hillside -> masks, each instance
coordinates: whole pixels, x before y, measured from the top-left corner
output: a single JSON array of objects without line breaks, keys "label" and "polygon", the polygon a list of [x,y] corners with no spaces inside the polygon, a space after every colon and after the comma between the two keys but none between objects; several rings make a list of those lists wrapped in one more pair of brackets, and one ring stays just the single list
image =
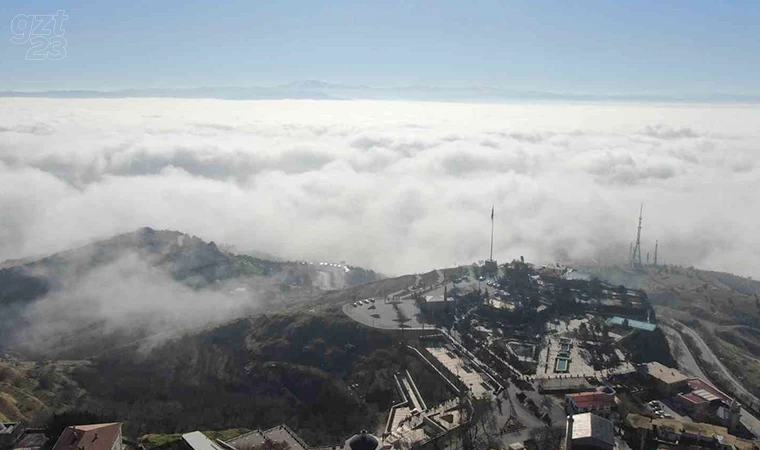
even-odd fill
[{"label": "hillside", "polygon": [[167,337],[254,314],[291,307],[317,298],[322,292],[374,281],[380,278],[375,272],[355,267],[272,261],[225,251],[214,243],[175,231],[164,231],[142,228],[136,231],[32,261],[5,262],[0,275],[0,350],[14,350],[31,357],[81,359],[156,335]]},{"label": "hillside", "polygon": [[375,272],[342,264],[272,261],[225,251],[214,243],[173,231],[158,231],[146,228],[34,261],[6,262],[0,273],[0,306],[3,310],[0,347],[0,418],[40,424],[61,413],[125,420],[125,432],[132,438],[152,433],[161,436],[196,429],[254,429],[286,422],[312,444],[333,444],[358,428],[374,429],[396,399],[392,374],[406,368],[413,374],[424,397],[435,403],[449,397],[441,380],[389,336],[364,327],[345,317],[337,306],[355,298],[378,297],[404,289],[416,281],[415,275],[381,280]]},{"label": "hillside", "polygon": [[[741,383],[748,391],[760,396],[760,282],[730,274],[675,266],[649,267],[639,270],[617,267],[587,270],[612,283],[626,284],[646,290],[660,318],[675,320],[698,333],[712,352]],[[703,363],[703,370],[714,375],[718,383],[727,383],[722,375],[709,360]]]},{"label": "hillside", "polygon": [[259,428],[286,422],[311,444],[333,444],[359,428],[375,429],[396,397],[392,374],[407,367],[415,378],[424,397],[435,403],[447,398],[447,391],[441,380],[389,336],[362,326],[342,316],[293,313],[242,319],[204,332],[170,341],[146,354],[134,346],[95,358],[91,362],[72,365],[65,380],[82,393],[66,403],[26,380],[22,382],[33,392],[48,399],[46,406],[58,411],[66,406],[102,417],[118,417],[125,421],[125,433],[131,437],[152,433],[174,433],[197,429]]},{"label": "hillside", "polygon": [[42,419],[41,415],[48,413],[65,410],[76,406],[77,402],[85,393],[72,378],[73,370],[89,363],[85,361],[21,362],[10,359],[0,358],[0,421],[13,421],[20,420],[31,421],[37,419]]}]

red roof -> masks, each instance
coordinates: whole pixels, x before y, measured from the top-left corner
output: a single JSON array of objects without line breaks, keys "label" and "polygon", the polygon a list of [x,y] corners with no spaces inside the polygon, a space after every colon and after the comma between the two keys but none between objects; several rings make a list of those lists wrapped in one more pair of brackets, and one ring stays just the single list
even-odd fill
[{"label": "red roof", "polygon": [[113,446],[116,440],[120,438],[121,423],[107,423],[105,424],[78,425],[65,428],[52,450],[110,450]]},{"label": "red roof", "polygon": [[587,393],[570,394],[566,396],[573,401],[579,408],[588,408],[593,405],[597,409],[608,405],[611,406],[614,404],[614,396],[600,392],[585,392]]},{"label": "red roof", "polygon": [[727,404],[731,403],[733,399],[729,396],[711,385],[705,382],[700,379],[694,378],[696,379],[690,379],[688,382],[689,387],[694,391],[699,390],[704,390],[718,397],[722,401]]},{"label": "red roof", "polygon": [[707,401],[701,397],[695,394],[690,392],[691,393],[683,394],[679,394],[679,397],[681,397],[687,400],[692,403],[698,404],[703,403],[707,403]]}]

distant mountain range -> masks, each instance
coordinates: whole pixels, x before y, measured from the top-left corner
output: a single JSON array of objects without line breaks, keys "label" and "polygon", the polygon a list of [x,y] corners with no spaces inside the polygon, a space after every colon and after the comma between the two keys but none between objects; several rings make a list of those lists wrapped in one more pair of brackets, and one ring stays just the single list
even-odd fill
[{"label": "distant mountain range", "polygon": [[720,93],[686,95],[682,94],[657,93],[619,94],[569,93],[528,90],[519,90],[485,86],[446,87],[417,85],[392,87],[375,87],[363,85],[351,85],[335,84],[317,80],[307,80],[267,87],[257,86],[245,87],[234,86],[222,87],[122,89],[118,90],[62,90],[40,91],[0,91],[0,97],[79,98],[206,98],[233,100],[303,99],[322,100],[403,100],[469,102],[540,101],[595,101],[636,102],[699,102],[760,103],[760,95]]}]

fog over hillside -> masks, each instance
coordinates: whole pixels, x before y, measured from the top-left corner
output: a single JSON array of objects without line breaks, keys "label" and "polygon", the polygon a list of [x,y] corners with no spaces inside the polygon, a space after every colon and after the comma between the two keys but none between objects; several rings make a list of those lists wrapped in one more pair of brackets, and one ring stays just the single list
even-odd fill
[{"label": "fog over hillside", "polygon": [[523,255],[529,261],[623,261],[634,236],[639,203],[644,202],[643,251],[652,251],[656,237],[660,241],[660,261],[759,276],[760,161],[760,107],[707,105],[515,104],[498,105],[409,102],[288,100],[232,101],[201,99],[74,99],[2,98],[0,110],[0,260],[46,254],[145,226],[178,230],[244,250],[253,249],[292,259],[343,261],[392,274],[422,271],[487,258],[491,204],[496,205],[495,258],[504,260]]}]

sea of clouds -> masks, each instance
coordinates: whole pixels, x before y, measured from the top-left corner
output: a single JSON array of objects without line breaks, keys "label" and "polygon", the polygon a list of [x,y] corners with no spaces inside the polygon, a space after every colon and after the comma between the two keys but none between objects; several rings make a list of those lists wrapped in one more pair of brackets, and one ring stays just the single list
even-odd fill
[{"label": "sea of clouds", "polygon": [[655,238],[660,240],[660,261],[758,276],[760,272],[760,107],[735,105],[469,104],[418,102],[277,100],[239,101],[183,99],[4,99],[0,99],[0,260],[46,254],[144,226],[178,230],[246,250],[264,251],[287,259],[345,261],[393,275],[482,260],[488,256],[491,206],[495,205],[495,258],[501,261],[523,256],[532,262],[623,262],[635,237],[639,203],[644,203],[643,248],[653,253]]}]

